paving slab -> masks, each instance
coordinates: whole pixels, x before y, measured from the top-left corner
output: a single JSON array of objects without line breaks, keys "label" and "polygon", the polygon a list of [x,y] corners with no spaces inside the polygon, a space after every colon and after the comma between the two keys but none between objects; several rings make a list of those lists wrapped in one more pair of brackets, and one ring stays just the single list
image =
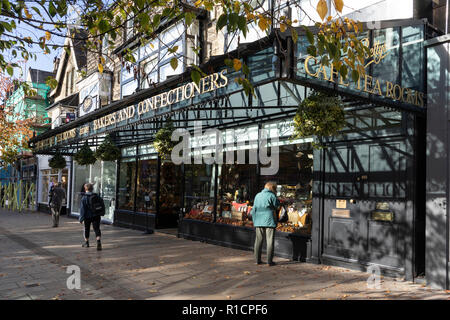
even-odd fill
[{"label": "paving slab", "polygon": [[[251,299],[276,300],[335,299],[339,300],[360,299],[376,300],[385,299],[450,299],[449,292],[427,288],[422,285],[382,276],[381,289],[370,289],[367,284],[368,274],[344,268],[295,262],[276,257],[277,266],[255,265],[251,252],[233,249],[179,238],[172,232],[156,232],[151,235],[143,235],[142,232],[102,224],[103,250],[98,252],[95,247],[82,248],[82,226],[75,220],[62,215],[59,228],[52,228],[50,215],[37,212],[20,213],[0,210],[0,295],[0,299],[53,300],[127,300],[131,299],[170,300],[180,299],[185,300],[220,300]],[[71,289],[67,288],[67,280],[73,274],[67,273],[68,266],[79,266],[81,274],[81,289]]]}]

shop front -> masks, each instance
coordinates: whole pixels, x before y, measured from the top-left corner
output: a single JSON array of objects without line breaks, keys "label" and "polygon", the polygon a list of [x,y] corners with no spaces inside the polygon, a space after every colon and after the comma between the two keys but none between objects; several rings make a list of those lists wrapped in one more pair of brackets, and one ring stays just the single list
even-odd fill
[{"label": "shop front", "polygon": [[[277,195],[287,213],[287,220],[277,225],[275,255],[295,260],[339,265],[364,269],[371,265],[377,265],[382,272],[413,278],[423,272],[424,203],[420,191],[424,183],[424,174],[421,169],[424,156],[424,119],[426,102],[424,98],[423,41],[428,34],[425,21],[382,22],[380,30],[369,30],[365,35],[374,55],[367,57],[367,74],[356,83],[337,79],[334,72],[306,53],[306,37],[299,28],[299,40],[295,44],[287,33],[274,35],[239,48],[239,53],[249,67],[255,94],[247,96],[235,80],[243,74],[226,68],[224,61],[226,56],[213,57],[202,68],[209,71],[197,84],[191,82],[189,72],[169,78],[163,83],[132,95],[34,139],[36,152],[72,154],[86,141],[94,149],[108,133],[123,152],[121,159],[116,164],[100,163],[87,168],[74,166],[74,192],[78,191],[82,183],[99,179],[99,193],[112,195],[109,207],[115,225],[143,230],[175,228],[179,237],[248,250],[253,249],[254,229],[249,215],[254,197],[268,180],[277,182]],[[345,106],[346,126],[338,136],[331,138],[312,137],[293,139],[293,119],[299,104],[314,89],[341,96]],[[155,135],[169,120],[182,131],[178,146],[189,146],[182,150],[182,159],[159,156],[153,146]],[[57,143],[52,138],[65,130],[75,130],[75,134]],[[316,141],[321,141],[323,148],[316,148]],[[77,201],[74,195],[73,212]]]}]

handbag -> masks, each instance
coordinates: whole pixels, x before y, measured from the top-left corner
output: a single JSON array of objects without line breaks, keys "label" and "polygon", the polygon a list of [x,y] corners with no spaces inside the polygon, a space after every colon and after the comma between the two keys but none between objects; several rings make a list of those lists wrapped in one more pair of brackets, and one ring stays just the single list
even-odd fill
[{"label": "handbag", "polygon": [[283,207],[285,206],[281,206],[279,213],[279,215],[278,222],[279,222],[283,223],[288,221],[289,219],[288,213],[287,212],[285,208]]}]

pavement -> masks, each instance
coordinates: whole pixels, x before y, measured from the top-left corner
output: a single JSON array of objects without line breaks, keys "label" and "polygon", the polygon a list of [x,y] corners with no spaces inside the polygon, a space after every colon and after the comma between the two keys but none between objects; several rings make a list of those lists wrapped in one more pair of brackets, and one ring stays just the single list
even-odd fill
[{"label": "pavement", "polygon": [[[121,228],[109,225],[102,225],[103,251],[97,251],[95,247],[82,248],[82,227],[77,220],[61,215],[59,228],[51,228],[51,215],[35,212],[24,213],[0,211],[0,300],[87,300],[100,299],[141,300],[145,299],[156,300],[256,300],[379,299],[450,299],[450,292],[428,288],[424,285],[381,276],[380,288],[368,288],[368,274],[343,268],[290,261],[276,257],[277,266],[255,265],[251,252],[222,247],[178,238],[172,232],[156,232],[150,235],[145,235],[139,231]],[[70,289],[68,284],[76,284],[73,272],[67,269],[71,265],[80,270],[80,288]]]}]

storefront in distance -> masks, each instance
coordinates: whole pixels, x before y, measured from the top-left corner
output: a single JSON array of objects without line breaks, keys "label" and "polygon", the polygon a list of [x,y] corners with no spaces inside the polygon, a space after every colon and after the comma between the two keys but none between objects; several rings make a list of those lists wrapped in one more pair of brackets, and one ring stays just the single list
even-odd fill
[{"label": "storefront in distance", "polygon": [[[288,210],[289,220],[277,228],[275,254],[295,260],[332,264],[364,269],[371,265],[378,265],[383,273],[414,279],[424,273],[424,237],[425,201],[421,192],[425,179],[423,171],[426,103],[424,93],[425,57],[422,43],[427,37],[427,24],[423,21],[404,21],[382,22],[380,30],[367,30],[367,40],[383,55],[367,57],[367,75],[356,84],[341,81],[326,67],[320,66],[306,52],[306,38],[299,28],[299,41],[295,44],[287,33],[269,37],[238,48],[250,70],[250,79],[255,87],[255,95],[247,96],[234,80],[243,74],[225,68],[225,56],[215,57],[201,67],[209,71],[198,91],[191,82],[189,72],[171,78],[154,88],[146,89],[33,139],[35,152],[51,154],[58,150],[64,154],[73,154],[86,140],[93,149],[109,133],[122,150],[122,158],[117,164],[115,177],[113,164],[95,165],[79,174],[74,167],[74,193],[80,183],[98,177],[106,198],[106,188],[114,187],[114,197],[110,189],[114,225],[146,230],[177,228],[180,237],[244,249],[253,248],[254,232],[248,214],[253,198],[263,187],[266,181],[273,180],[278,183],[277,195]],[[299,104],[313,89],[323,90],[341,96],[345,104],[347,126],[339,136],[324,140],[326,148],[316,149],[312,148],[313,137],[293,141],[291,122]],[[233,154],[234,161],[227,163],[194,163],[176,164],[157,155],[152,145],[154,134],[170,119],[177,128],[187,129],[191,135],[191,144],[203,153],[214,150],[217,136],[212,139],[205,129],[219,129],[225,144],[222,154]],[[270,154],[279,158],[279,170],[273,174],[261,174],[268,165],[261,162],[261,149],[275,146],[279,149]],[[74,134],[56,144],[55,135],[74,129]],[[201,137],[195,135],[195,122],[201,121],[203,131]],[[186,99],[173,98],[183,90]],[[263,139],[260,132],[268,132],[268,139]],[[237,161],[238,154],[244,155],[245,161]]]}]

